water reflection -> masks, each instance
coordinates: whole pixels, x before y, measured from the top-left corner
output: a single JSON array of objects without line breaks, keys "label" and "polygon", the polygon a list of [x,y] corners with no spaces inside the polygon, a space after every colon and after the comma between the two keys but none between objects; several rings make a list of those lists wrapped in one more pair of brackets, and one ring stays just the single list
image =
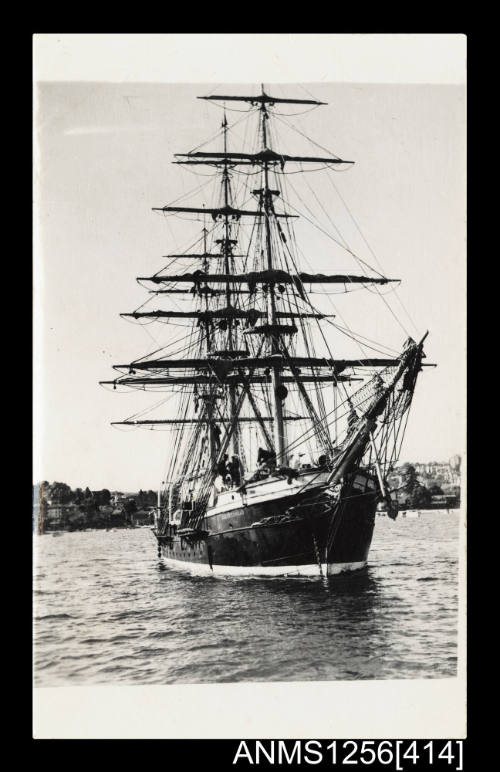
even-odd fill
[{"label": "water reflection", "polygon": [[[332,576],[325,580],[320,577],[268,578],[231,577],[212,581],[163,567],[160,572],[168,589],[169,581],[175,586],[179,583],[188,613],[186,628],[196,629],[198,623],[210,616],[209,630],[211,641],[224,640],[228,650],[238,663],[239,679],[244,680],[257,680],[274,671],[275,680],[297,679],[298,668],[302,668],[303,678],[351,677],[373,677],[373,670],[353,665],[357,658],[369,660],[377,643],[383,639],[383,620],[377,612],[383,607],[383,588],[373,571],[367,568],[352,573]],[[194,674],[182,669],[183,680]],[[241,657],[243,653],[248,660],[246,666],[242,666]],[[318,653],[317,662],[311,654],[314,650]],[[284,645],[286,649],[286,660],[282,659]],[[205,681],[208,669],[201,674]],[[252,652],[253,644],[258,651]]]}]

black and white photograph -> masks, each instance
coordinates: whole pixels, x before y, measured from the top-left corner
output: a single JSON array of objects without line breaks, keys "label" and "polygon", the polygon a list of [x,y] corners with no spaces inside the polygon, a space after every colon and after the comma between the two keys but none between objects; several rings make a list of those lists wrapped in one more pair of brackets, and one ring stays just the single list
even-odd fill
[{"label": "black and white photograph", "polygon": [[[138,35],[78,34],[34,36],[34,293],[33,668],[36,736],[68,738],[273,736],[274,719],[279,736],[326,736],[341,726],[345,736],[417,736],[465,736],[466,362],[466,127],[465,38],[460,35]],[[133,705],[157,706],[161,698],[163,724],[134,722]],[[94,703],[102,717],[89,719]]]}]

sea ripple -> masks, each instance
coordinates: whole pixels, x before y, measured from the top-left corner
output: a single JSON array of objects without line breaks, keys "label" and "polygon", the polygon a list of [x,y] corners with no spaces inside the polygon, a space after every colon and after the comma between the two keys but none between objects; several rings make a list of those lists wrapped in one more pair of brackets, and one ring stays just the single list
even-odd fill
[{"label": "sea ripple", "polygon": [[329,578],[200,578],[167,567],[157,560],[154,536],[148,529],[74,532],[56,539],[50,534],[35,537],[35,585],[34,590],[35,680],[36,686],[201,683],[206,682],[442,678],[457,675],[458,545],[459,512],[425,512],[417,520],[378,518],[367,569]]}]

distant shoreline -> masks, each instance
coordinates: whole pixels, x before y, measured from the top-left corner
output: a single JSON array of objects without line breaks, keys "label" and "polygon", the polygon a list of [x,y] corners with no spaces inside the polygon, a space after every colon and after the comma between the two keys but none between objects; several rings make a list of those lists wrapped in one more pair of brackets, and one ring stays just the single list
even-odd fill
[{"label": "distant shoreline", "polygon": [[71,533],[75,532],[96,531],[127,530],[147,529],[152,530],[154,526],[148,523],[144,524],[141,524],[134,525],[127,524],[105,525],[86,526],[73,528],[45,528],[41,535],[48,533],[59,533],[66,532]]},{"label": "distant shoreline", "polygon": [[[89,532],[106,531],[106,532],[120,530],[153,530],[153,526],[148,524],[142,525],[117,525],[110,527],[92,527],[68,529],[47,529],[42,534],[34,530],[33,534],[39,536],[48,535],[61,535],[65,533]],[[421,508],[415,509],[401,509],[398,514],[398,518],[404,518],[408,514],[415,514],[419,515],[423,513],[433,512],[437,514],[443,514],[460,513],[461,507],[440,508],[434,507]],[[380,510],[375,514],[379,517],[387,517],[387,510]]]}]

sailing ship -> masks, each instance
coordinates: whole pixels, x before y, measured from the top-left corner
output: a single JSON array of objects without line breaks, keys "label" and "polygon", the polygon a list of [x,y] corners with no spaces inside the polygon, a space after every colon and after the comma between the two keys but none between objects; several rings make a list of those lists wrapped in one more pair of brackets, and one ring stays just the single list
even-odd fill
[{"label": "sailing ship", "polygon": [[[315,306],[313,288],[380,291],[380,286],[397,283],[358,259],[358,273],[313,273],[303,271],[294,225],[297,207],[287,207],[286,174],[347,168],[353,163],[324,150],[320,155],[286,155],[276,142],[276,123],[286,106],[313,109],[326,103],[317,100],[271,96],[262,87],[258,95],[212,95],[198,97],[224,109],[216,148],[176,154],[175,162],[197,173],[210,173],[217,181],[215,201],[180,207],[177,202],[152,209],[162,215],[192,219],[199,223],[198,240],[183,250],[167,256],[169,263],[155,275],[138,277],[139,284],[149,289],[149,302],[170,300],[170,307],[143,307],[121,315],[137,323],[162,322],[181,326],[183,337],[176,352],[167,347],[116,367],[118,377],[101,383],[117,388],[167,391],[174,408],[168,415],[155,418],[137,414],[114,425],[155,428],[172,431],[167,474],[159,494],[154,529],[159,557],[167,564],[207,575],[324,576],[365,567],[372,538],[377,505],[382,501],[391,518],[398,515],[386,481],[399,456],[418,375],[422,367],[424,337],[417,342],[409,336],[392,356],[336,357],[335,336],[348,331]],[[234,149],[227,113],[236,101],[256,123],[251,147]]]}]

